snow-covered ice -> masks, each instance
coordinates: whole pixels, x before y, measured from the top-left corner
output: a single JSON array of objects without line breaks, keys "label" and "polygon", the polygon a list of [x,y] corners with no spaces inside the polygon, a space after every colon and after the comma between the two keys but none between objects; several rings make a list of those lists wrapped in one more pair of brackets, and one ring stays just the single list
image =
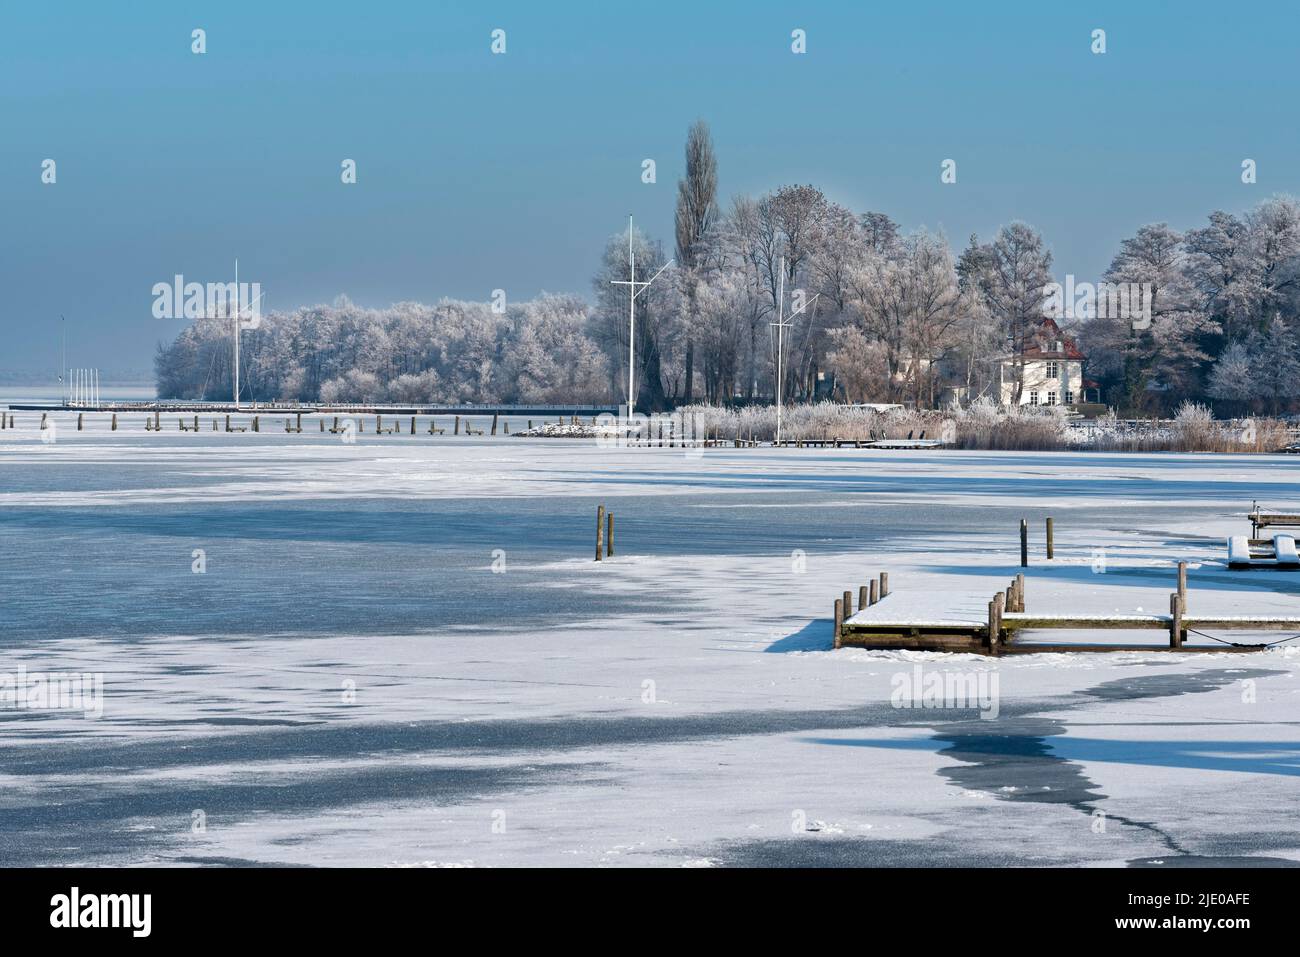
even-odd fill
[{"label": "snow-covered ice", "polygon": [[[85,433],[60,415],[56,442],[46,443],[28,426],[0,433],[0,671],[103,673],[104,714],[0,708],[0,859],[7,863],[731,866],[751,864],[995,864],[1114,865],[1179,860],[1300,863],[1294,781],[1300,770],[1300,648],[1282,645],[1262,654],[1058,653],[1005,658],[829,648],[832,599],[884,569],[908,616],[982,619],[982,605],[1018,571],[1018,520],[1035,530],[1027,609],[1141,616],[1166,611],[1178,559],[1190,562],[1190,610],[1221,615],[1295,614],[1300,574],[1227,571],[1225,538],[1243,532],[1249,504],[1300,505],[1295,460],[1282,456],[1037,454],[869,449],[607,449],[590,440],[360,435],[354,445],[315,433],[144,433],[140,414],[111,434],[98,416]],[[895,708],[892,692],[918,665],[924,673],[997,676],[997,718],[966,708]],[[616,558],[593,563],[595,505],[616,513]],[[1055,516],[1057,560],[1041,559],[1041,519]],[[1105,639],[1162,641],[1161,632],[1104,632]]]}]

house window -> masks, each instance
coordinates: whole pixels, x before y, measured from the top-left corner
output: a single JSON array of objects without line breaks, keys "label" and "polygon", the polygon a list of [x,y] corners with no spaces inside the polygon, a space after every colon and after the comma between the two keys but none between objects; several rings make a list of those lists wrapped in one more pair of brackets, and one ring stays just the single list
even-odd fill
[{"label": "house window", "polygon": [[1059,378],[1060,373],[1060,364],[1056,361],[1047,361],[1046,366],[1046,378],[1050,380]]},{"label": "house window", "polygon": [[1069,405],[1074,404],[1074,395],[1073,391],[1067,390],[1064,394],[1064,404]]},{"label": "house window", "polygon": [[1036,390],[1031,390],[1029,394],[1029,403],[1031,406],[1035,406],[1039,405],[1039,392]]},{"label": "house window", "polygon": [[1055,391],[1048,391],[1046,398],[1046,405],[1051,406],[1056,406],[1057,394]]}]

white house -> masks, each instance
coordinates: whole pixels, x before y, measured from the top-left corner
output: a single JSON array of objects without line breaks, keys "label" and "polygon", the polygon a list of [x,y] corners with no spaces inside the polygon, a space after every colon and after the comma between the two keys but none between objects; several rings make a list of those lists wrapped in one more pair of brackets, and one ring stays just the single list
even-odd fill
[{"label": "white house", "polygon": [[1099,399],[1097,383],[1084,379],[1083,368],[1086,358],[1071,338],[1064,334],[1052,318],[1044,318],[1036,328],[1028,334],[1022,353],[1002,357],[999,367],[999,393],[1001,405],[1014,404],[1018,377],[1017,366],[1023,364],[1023,385],[1019,400],[1020,405],[1074,405]]}]

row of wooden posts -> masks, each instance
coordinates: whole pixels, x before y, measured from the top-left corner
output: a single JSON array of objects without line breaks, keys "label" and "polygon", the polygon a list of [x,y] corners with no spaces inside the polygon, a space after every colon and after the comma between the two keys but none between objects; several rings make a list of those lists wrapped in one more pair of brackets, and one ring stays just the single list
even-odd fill
[{"label": "row of wooden posts", "polygon": [[614,557],[614,515],[612,511],[607,512],[604,505],[599,505],[597,509],[596,526],[595,561],[602,562],[602,552],[605,557]]},{"label": "row of wooden posts", "polygon": [[[991,654],[997,654],[1002,640],[1002,627],[1003,615],[1008,612],[1025,612],[1025,576],[1020,572],[1010,583],[1006,590],[998,592],[988,604],[988,646]],[[1025,525],[1022,520],[1022,530]]]},{"label": "row of wooden posts", "polygon": [[[859,585],[858,602],[858,611],[874,605],[889,595],[889,574],[882,571],[866,585]],[[854,614],[852,590],[845,590],[840,598],[834,599],[833,626],[834,646],[839,649],[843,637],[845,621]]]},{"label": "row of wooden posts", "polygon": [[[484,435],[484,428],[474,429],[469,418],[455,414],[452,435]],[[224,416],[224,432],[260,431],[260,415],[252,415],[250,427],[231,427],[231,415]],[[375,415],[375,434],[402,434],[401,424],[384,427],[382,415]],[[200,420],[197,414],[190,419],[181,416],[177,421],[179,431],[200,431]],[[284,418],[284,430],[288,433],[303,433],[302,413],[297,413],[294,420]],[[511,434],[508,420],[501,420],[498,413],[493,415],[490,435],[497,436],[499,426],[505,435]],[[145,418],[145,431],[163,431],[160,412],[155,411],[153,415]],[[346,430],[339,426],[340,416],[333,416],[333,427],[327,430],[324,418],[319,419],[320,432],[338,433]],[[0,412],[0,430],[16,428],[14,415]],[[435,418],[431,418],[427,434],[446,434],[446,428],[437,427]],[[411,415],[409,422],[409,435],[417,434],[417,416]],[[110,419],[110,431],[118,430],[118,414],[113,412]],[[77,432],[85,429],[84,413],[77,413]],[[39,429],[44,430],[48,427],[48,413],[42,413]],[[364,433],[364,420],[359,416],[355,419],[357,432]],[[218,419],[212,418],[212,431],[221,431]],[[578,415],[571,416],[572,424],[578,424]],[[528,421],[528,430],[533,429],[533,419]]]}]

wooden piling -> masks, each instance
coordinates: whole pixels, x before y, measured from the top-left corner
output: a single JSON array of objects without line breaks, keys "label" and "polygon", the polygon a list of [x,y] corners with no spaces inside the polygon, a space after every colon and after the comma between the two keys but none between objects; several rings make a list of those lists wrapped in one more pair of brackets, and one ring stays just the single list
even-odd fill
[{"label": "wooden piling", "polygon": [[888,572],[881,572],[879,575],[879,599],[882,600],[889,594],[889,579]]},{"label": "wooden piling", "polygon": [[231,432],[230,414],[225,415],[224,427],[226,432]]},{"label": "wooden piling", "polygon": [[1183,642],[1183,604],[1178,592],[1170,593],[1170,648],[1176,649],[1181,647]]},{"label": "wooden piling", "polygon": [[256,433],[260,431],[260,427],[259,416],[255,415],[252,421],[252,431]]},{"label": "wooden piling", "polygon": [[1016,576],[1017,588],[1017,612],[1025,612],[1025,578],[1022,572]]},{"label": "wooden piling", "polygon": [[1020,546],[1021,556],[1020,563],[1022,567],[1027,567],[1029,563],[1028,558],[1028,529],[1027,520],[1022,519],[1020,523]]},{"label": "wooden piling", "polygon": [[869,588],[865,584],[859,587],[858,605],[859,609],[866,608],[875,603],[870,600]]},{"label": "wooden piling", "polygon": [[598,562],[602,560],[603,544],[604,522],[605,506],[599,505],[597,509],[595,560]]},{"label": "wooden piling", "polygon": [[834,603],[833,622],[833,647],[837,649],[841,647],[842,641],[844,616],[843,609],[843,600],[837,598]]},{"label": "wooden piling", "polygon": [[460,435],[460,416],[456,414],[455,419],[454,430],[453,435]]},{"label": "wooden piling", "polygon": [[995,620],[993,629],[990,638],[990,652],[994,655],[1000,654],[1002,640],[1001,636],[1003,615],[1005,610],[1004,596],[1000,593],[994,597],[993,606]]},{"label": "wooden piling", "polygon": [[842,597],[845,620],[853,615],[852,595],[851,590],[846,590],[842,593]]},{"label": "wooden piling", "polygon": [[494,436],[497,434],[499,413],[494,411],[492,422],[490,435]]},{"label": "wooden piling", "polygon": [[1187,597],[1187,561],[1179,561],[1178,567],[1177,592],[1185,608]]},{"label": "wooden piling", "polygon": [[410,421],[409,434],[413,436],[416,434],[416,416],[412,415]]},{"label": "wooden piling", "polygon": [[116,431],[117,427],[117,417],[116,413],[113,413],[111,419],[111,431]]},{"label": "wooden piling", "polygon": [[606,517],[606,557],[614,557],[614,516],[611,510]]},{"label": "wooden piling", "polygon": [[869,605],[873,606],[880,600],[879,583],[878,579],[872,579],[869,584],[868,593],[868,601]]},{"label": "wooden piling", "polygon": [[77,431],[83,431],[83,423],[84,413],[79,413],[77,423]]},{"label": "wooden piling", "polygon": [[1046,517],[1046,557],[1050,560],[1054,558],[1054,522],[1052,517]]}]

